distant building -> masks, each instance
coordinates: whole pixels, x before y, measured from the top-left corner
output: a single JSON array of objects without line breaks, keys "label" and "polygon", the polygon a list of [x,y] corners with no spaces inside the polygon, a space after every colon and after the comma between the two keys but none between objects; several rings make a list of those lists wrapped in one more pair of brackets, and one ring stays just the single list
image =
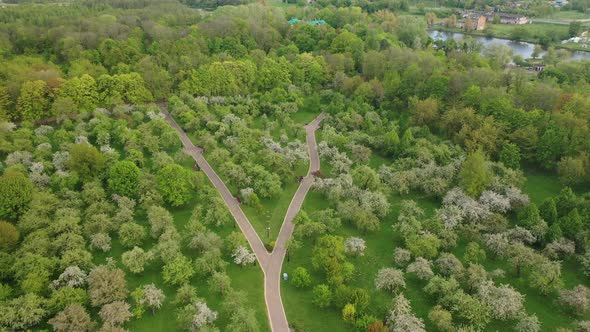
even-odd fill
[{"label": "distant building", "polygon": [[535,71],[540,72],[544,70],[545,66],[544,64],[534,64],[533,69]]},{"label": "distant building", "polygon": [[466,17],[464,21],[457,24],[459,27],[464,28],[467,30],[476,30],[480,31],[485,30],[487,18],[483,15],[477,16],[478,15],[475,15]]},{"label": "distant building", "polygon": [[[470,18],[473,22],[473,20],[477,20],[478,24],[481,16],[485,17],[486,21],[493,21],[495,16],[498,16],[500,20],[500,23],[504,24],[519,25],[530,23],[528,17],[521,15],[490,11],[486,12],[478,11],[468,11],[463,13],[463,18]],[[485,22],[482,22],[484,27],[485,30]]]},{"label": "distant building", "polygon": [[327,24],[325,20],[319,20],[303,21],[297,18],[293,18],[288,21],[288,23],[291,25],[301,22],[303,22],[310,25],[323,25]]},{"label": "distant building", "polygon": [[528,17],[521,15],[516,14],[498,13],[492,13],[494,14],[490,17],[487,18],[493,20],[493,16],[498,15],[500,18],[500,23],[505,24],[520,25],[529,23],[529,21]]},{"label": "distant building", "polygon": [[568,4],[569,2],[566,0],[555,0],[557,1],[552,1],[552,5],[555,7],[562,7]]},{"label": "distant building", "polygon": [[485,30],[487,18],[483,15],[479,17],[477,21],[476,30],[481,31],[481,30]]}]

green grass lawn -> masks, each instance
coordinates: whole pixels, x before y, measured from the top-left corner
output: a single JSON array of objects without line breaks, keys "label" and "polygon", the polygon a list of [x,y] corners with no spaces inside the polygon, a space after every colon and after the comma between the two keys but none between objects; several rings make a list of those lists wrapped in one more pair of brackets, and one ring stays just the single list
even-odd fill
[{"label": "green grass lawn", "polygon": [[299,111],[297,112],[292,114],[291,117],[295,123],[300,124],[302,126],[310,122],[318,116],[320,114],[317,112],[311,112]]},{"label": "green grass lawn", "polygon": [[[299,185],[300,184],[293,179],[284,186],[283,191],[279,197],[272,199],[261,199],[262,209],[260,210],[248,206],[242,205],[243,210],[254,228],[259,235],[263,242],[268,243],[275,240],[278,236],[281,227],[286,213],[292,199]],[[304,175],[306,171],[301,171],[302,167],[298,167],[298,175]],[[270,226],[270,232],[266,229]]]},{"label": "green grass lawn", "polygon": [[529,195],[531,201],[538,205],[540,205],[546,198],[558,195],[562,187],[557,177],[540,171],[529,170],[524,173],[527,179],[522,190]]},{"label": "green grass lawn", "polygon": [[556,19],[568,21],[575,20],[586,20],[590,19],[590,18],[587,14],[582,12],[570,10],[558,10],[547,16],[546,18],[551,19]]}]

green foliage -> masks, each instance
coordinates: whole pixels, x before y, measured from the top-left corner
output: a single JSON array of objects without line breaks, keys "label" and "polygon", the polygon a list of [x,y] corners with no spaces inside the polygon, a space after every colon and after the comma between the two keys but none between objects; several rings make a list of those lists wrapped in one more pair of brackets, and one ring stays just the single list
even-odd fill
[{"label": "green foliage", "polygon": [[98,93],[96,81],[92,76],[85,74],[80,77],[75,77],[65,82],[59,89],[58,96],[62,98],[69,98],[72,102],[77,111],[87,112],[91,111],[98,105]]},{"label": "green foliage", "polygon": [[301,267],[297,267],[294,271],[292,275],[292,281],[295,286],[299,288],[304,288],[308,287],[311,283],[311,278],[309,273],[306,268]]},{"label": "green foliage", "polygon": [[519,147],[512,143],[508,143],[503,146],[499,156],[499,161],[503,163],[507,167],[514,169],[519,169],[520,167],[521,156]]},{"label": "green foliage", "polygon": [[100,76],[97,81],[98,90],[100,91],[99,98],[101,104],[110,106],[124,103],[137,104],[145,103],[153,100],[153,97],[150,92],[146,89],[144,79],[137,73],[127,73],[129,74],[106,75]]},{"label": "green foliage", "polygon": [[17,104],[17,115],[13,116],[13,118],[28,121],[36,121],[51,115],[49,111],[50,101],[50,91],[45,81],[39,80],[35,81],[27,81],[22,85]]},{"label": "green foliage", "polygon": [[173,206],[180,206],[187,203],[193,195],[193,191],[195,187],[194,178],[191,171],[177,164],[169,164],[160,169],[157,174],[157,178],[158,188],[166,201]]},{"label": "green foliage", "polygon": [[559,223],[560,228],[565,236],[571,239],[575,239],[580,233],[583,229],[583,222],[581,217],[577,209],[572,209],[567,215],[560,218]]},{"label": "green foliage", "polygon": [[552,225],[556,223],[558,219],[557,209],[555,201],[553,198],[547,198],[542,204],[539,209],[540,215],[549,225]]},{"label": "green foliage", "polygon": [[139,168],[133,163],[129,161],[118,161],[108,170],[108,184],[110,189],[114,192],[120,195],[132,198],[136,197],[138,189],[140,172]]},{"label": "green foliage", "polygon": [[406,245],[408,249],[416,257],[423,257],[429,259],[435,258],[438,254],[438,250],[441,244],[439,239],[434,235],[421,235],[415,234],[407,237],[406,241]]},{"label": "green foliage", "polygon": [[346,304],[342,310],[342,316],[343,320],[347,323],[352,324],[355,322],[357,311],[356,313],[356,309],[354,305],[349,303],[350,304]]},{"label": "green foliage", "polygon": [[560,181],[564,184],[569,186],[582,184],[586,182],[590,181],[590,171],[588,171],[590,168],[590,157],[586,154],[582,154],[574,158],[570,157],[565,157],[560,160],[557,165],[557,170],[559,175]]},{"label": "green foliage", "polygon": [[483,191],[492,181],[492,173],[487,169],[485,154],[480,150],[478,150],[468,155],[462,166],[460,173],[460,182],[462,187],[466,193],[473,197],[479,197]]},{"label": "green foliage", "polygon": [[477,264],[485,260],[486,258],[486,254],[484,249],[480,248],[479,244],[475,242],[469,242],[466,247],[464,256],[464,260],[468,262]]},{"label": "green foliage", "polygon": [[13,330],[25,330],[39,324],[48,313],[45,308],[46,300],[38,295],[29,293],[9,301],[4,302],[0,304],[0,326],[4,326]]},{"label": "green foliage", "polygon": [[33,186],[30,180],[25,176],[19,173],[6,173],[0,177],[0,218],[5,218],[15,220],[26,211],[33,197]]},{"label": "green foliage", "polygon": [[186,284],[195,273],[193,265],[190,259],[185,256],[179,255],[174,259],[163,266],[162,275],[163,279],[167,284],[179,286],[179,285]]},{"label": "green foliage", "polygon": [[68,167],[79,175],[83,181],[87,181],[95,177],[102,175],[106,162],[103,154],[90,144],[85,143],[74,144],[70,149],[70,157],[68,161]]},{"label": "green foliage", "polygon": [[52,312],[57,312],[63,310],[70,305],[76,303],[86,305],[89,301],[88,295],[84,289],[65,286],[67,287],[62,287],[53,291],[50,298],[48,302],[47,308]]},{"label": "green foliage", "polygon": [[313,288],[313,304],[314,304],[321,308],[326,308],[330,306],[332,299],[332,293],[329,287],[329,286],[321,284]]}]

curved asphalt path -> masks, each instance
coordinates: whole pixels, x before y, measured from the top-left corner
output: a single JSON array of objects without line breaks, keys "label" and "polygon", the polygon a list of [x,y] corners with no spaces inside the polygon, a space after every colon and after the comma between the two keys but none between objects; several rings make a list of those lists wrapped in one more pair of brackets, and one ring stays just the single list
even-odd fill
[{"label": "curved asphalt path", "polygon": [[326,117],[321,114],[304,127],[306,132],[306,139],[309,151],[310,163],[307,175],[303,178],[289,206],[278,237],[275,243],[275,247],[272,253],[268,253],[258,235],[241,209],[239,204],[223,182],[203,156],[202,149],[195,146],[184,131],[176,122],[165,108],[161,104],[161,109],[166,121],[177,131],[184,147],[184,151],[194,159],[221,195],[231,213],[254,252],[264,274],[265,300],[272,332],[285,332],[290,330],[282,302],[280,290],[281,274],[281,269],[287,248],[287,244],[293,232],[295,226],[292,221],[300,210],[307,193],[313,184],[313,173],[320,170],[320,163],[315,136],[315,132],[319,127],[320,122]]}]

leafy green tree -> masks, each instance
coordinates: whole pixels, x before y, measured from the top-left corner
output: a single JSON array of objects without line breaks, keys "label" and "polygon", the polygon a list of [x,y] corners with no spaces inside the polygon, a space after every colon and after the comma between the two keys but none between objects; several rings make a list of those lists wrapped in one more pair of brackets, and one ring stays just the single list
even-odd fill
[{"label": "leafy green tree", "polygon": [[370,167],[362,164],[362,166],[355,168],[352,173],[353,178],[353,182],[362,189],[373,190],[377,189],[380,183],[379,175]]},{"label": "leafy green tree", "polygon": [[400,144],[400,139],[397,130],[393,129],[391,130],[385,134],[384,141],[384,149],[388,154],[393,156],[398,150],[399,152]]},{"label": "leafy green tree", "polygon": [[92,76],[85,74],[80,77],[75,77],[65,82],[59,89],[58,95],[63,98],[68,98],[72,101],[75,108],[80,111],[88,112],[94,110],[98,103],[98,93],[96,81]]},{"label": "leafy green tree", "polygon": [[559,176],[560,181],[564,184],[569,186],[581,184],[589,180],[590,178],[590,159],[587,154],[583,154],[576,157],[565,157],[560,160],[557,164],[557,169]]},{"label": "leafy green tree", "polygon": [[328,285],[321,284],[313,288],[313,298],[312,303],[322,308],[326,308],[330,306],[332,299],[332,293]]},{"label": "leafy green tree", "polygon": [[40,323],[47,314],[47,310],[45,309],[46,301],[45,299],[35,294],[29,293],[19,297],[0,303],[0,326],[5,327],[10,330],[26,330]]},{"label": "leafy green tree", "polygon": [[70,150],[70,157],[67,163],[68,168],[74,171],[85,181],[89,180],[94,177],[100,176],[105,168],[105,159],[102,153],[88,143],[80,143],[72,146]]},{"label": "leafy green tree", "polygon": [[308,287],[311,283],[311,278],[309,273],[306,268],[301,267],[297,267],[294,271],[292,277],[292,281],[295,286],[296,287],[300,288],[304,288]]},{"label": "leafy green tree", "polygon": [[146,252],[141,248],[135,246],[132,250],[124,252],[121,256],[122,263],[133,273],[137,274],[143,272],[147,263],[148,265],[152,260],[154,256],[152,252]]},{"label": "leafy green tree", "polygon": [[99,94],[99,99],[101,104],[108,106],[116,105],[124,103],[137,104],[142,104],[153,100],[153,97],[146,87],[143,78],[137,73],[127,73],[129,74],[107,75],[103,75],[98,78],[97,83]]},{"label": "leafy green tree", "polygon": [[549,225],[553,225],[554,224],[558,221],[558,217],[556,204],[554,199],[552,198],[547,198],[541,205],[539,209],[540,215]]},{"label": "leafy green tree", "polygon": [[110,189],[114,192],[120,195],[132,198],[136,197],[139,184],[140,170],[133,162],[127,161],[118,161],[109,169],[108,176],[108,184]]},{"label": "leafy green tree", "polygon": [[520,150],[518,146],[512,143],[506,143],[502,148],[499,157],[499,161],[503,163],[506,166],[513,169],[520,169],[520,163],[521,157]]},{"label": "leafy green tree", "polygon": [[485,154],[480,150],[478,150],[468,155],[462,166],[460,173],[460,184],[467,194],[473,197],[479,197],[485,188],[491,183],[493,176],[491,172],[487,169]]},{"label": "leafy green tree", "polygon": [[8,118],[10,108],[12,104],[11,98],[7,88],[5,87],[0,87],[0,119],[2,119],[7,120]]},{"label": "leafy green tree", "polygon": [[232,313],[229,324],[227,326],[227,330],[239,332],[258,332],[260,329],[258,322],[256,318],[254,310],[250,309],[247,309],[243,307],[240,307]]},{"label": "leafy green tree", "polygon": [[14,172],[8,172],[0,177],[0,218],[5,218],[15,220],[27,210],[32,199],[33,195],[33,186],[30,180],[25,176],[20,173]]},{"label": "leafy green tree", "polygon": [[363,41],[359,37],[352,33],[347,30],[341,30],[343,31],[334,38],[330,47],[333,52],[340,53],[350,53],[357,64],[361,64],[360,63],[364,49],[364,45]]},{"label": "leafy green tree", "polygon": [[65,287],[61,287],[53,291],[49,300],[47,307],[50,311],[54,313],[65,309],[69,306],[73,304],[78,304],[87,305],[89,301],[88,295],[85,289],[66,286]]},{"label": "leafy green tree", "polygon": [[491,319],[491,313],[489,308],[482,302],[470,295],[466,294],[461,290],[451,295],[446,301],[450,302],[454,316],[469,323],[477,330],[483,330],[489,323]]},{"label": "leafy green tree", "polygon": [[342,310],[342,317],[345,322],[351,324],[355,322],[357,312],[355,307],[353,304],[347,303]]},{"label": "leafy green tree", "polygon": [[122,245],[126,247],[132,247],[137,246],[142,244],[146,237],[147,233],[144,226],[134,222],[126,222],[121,225],[118,232],[120,240]]},{"label": "leafy green tree", "polygon": [[256,78],[257,85],[260,90],[271,90],[275,88],[287,88],[291,83],[289,63],[285,58],[272,59],[272,58],[265,57],[257,73],[257,80]]},{"label": "leafy green tree", "polygon": [[190,259],[183,255],[179,255],[174,259],[163,266],[162,274],[164,281],[168,284],[178,286],[187,283],[194,274],[195,273],[193,265]]},{"label": "leafy green tree", "polygon": [[188,170],[177,164],[169,164],[160,169],[157,174],[157,181],[159,189],[166,201],[173,206],[180,206],[186,204],[192,196],[192,192],[195,187],[193,174]]},{"label": "leafy green tree", "polygon": [[231,280],[229,276],[224,272],[214,272],[208,281],[209,290],[215,293],[217,293],[223,296],[231,290]]},{"label": "leafy green tree", "polygon": [[485,250],[481,248],[480,247],[478,243],[474,242],[469,242],[466,247],[465,253],[464,256],[464,260],[468,262],[477,264],[485,260],[486,256]]},{"label": "leafy green tree", "polygon": [[541,167],[548,169],[552,169],[561,155],[563,150],[563,146],[565,146],[565,139],[564,135],[561,130],[554,125],[550,125],[545,131],[539,140],[537,148],[537,159],[540,163]]},{"label": "leafy green tree", "polygon": [[570,37],[574,37],[578,35],[582,29],[582,25],[580,21],[574,20],[575,21],[571,21],[569,25],[568,33]]},{"label": "leafy green tree", "polygon": [[17,244],[19,237],[19,232],[13,224],[4,221],[0,221],[0,250],[9,250],[13,248]]},{"label": "leafy green tree", "polygon": [[406,245],[408,249],[415,257],[423,257],[428,259],[432,259],[438,255],[438,250],[440,247],[440,241],[437,236],[431,234],[429,235],[425,235],[413,234],[406,239]]},{"label": "leafy green tree", "polygon": [[31,121],[36,121],[52,115],[49,113],[50,107],[50,91],[45,81],[39,80],[34,81],[27,81],[21,86],[20,95],[17,102],[17,109],[18,115],[17,119],[21,119]]},{"label": "leafy green tree", "polygon": [[579,213],[577,207],[569,212],[566,216],[559,218],[559,225],[564,235],[570,239],[574,239],[582,232],[584,225],[581,217]]}]

